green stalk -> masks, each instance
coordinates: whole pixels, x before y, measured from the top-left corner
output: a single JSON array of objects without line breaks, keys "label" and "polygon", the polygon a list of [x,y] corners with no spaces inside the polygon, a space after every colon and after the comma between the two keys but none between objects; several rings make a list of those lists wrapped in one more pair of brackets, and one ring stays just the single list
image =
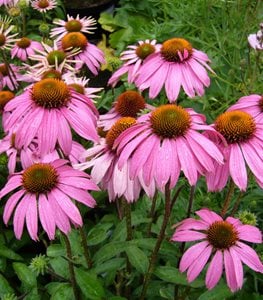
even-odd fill
[{"label": "green stalk", "polygon": [[221,211],[221,216],[224,217],[229,207],[229,205],[231,201],[232,196],[234,191],[235,185],[232,179],[230,179],[228,191],[226,197],[224,201],[223,207]]}]

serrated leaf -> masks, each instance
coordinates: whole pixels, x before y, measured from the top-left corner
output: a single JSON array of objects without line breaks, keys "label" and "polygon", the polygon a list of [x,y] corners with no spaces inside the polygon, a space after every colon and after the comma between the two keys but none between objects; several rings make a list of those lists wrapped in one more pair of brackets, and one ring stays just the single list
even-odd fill
[{"label": "serrated leaf", "polygon": [[164,281],[172,283],[181,285],[190,286],[194,288],[205,286],[203,280],[197,279],[194,282],[190,283],[187,281],[186,276],[185,274],[180,272],[177,268],[168,266],[160,266],[162,267],[157,267],[154,273],[155,275]]},{"label": "serrated leaf", "polygon": [[14,290],[13,289],[9,284],[6,278],[1,274],[0,275],[0,295],[1,299],[5,294],[12,293],[14,293]]},{"label": "serrated leaf", "polygon": [[66,251],[64,247],[60,244],[52,244],[54,245],[50,245],[47,249],[47,256],[52,257],[59,257],[64,256],[66,255]]},{"label": "serrated leaf", "polygon": [[13,263],[13,268],[19,279],[24,285],[27,290],[30,290],[37,285],[37,282],[35,273],[27,266],[25,264],[16,262],[17,263]]},{"label": "serrated leaf", "polygon": [[126,246],[126,242],[110,242],[99,249],[95,254],[93,258],[94,262],[99,265],[100,264],[103,262],[108,260],[124,251]]},{"label": "serrated leaf", "polygon": [[104,298],[105,296],[105,292],[103,287],[100,281],[93,275],[81,269],[75,269],[76,277],[77,284],[78,284],[82,292],[86,298],[86,299],[95,300],[100,300]]},{"label": "serrated leaf", "polygon": [[212,300],[225,299],[233,294],[231,292],[227,285],[222,282],[216,286],[216,287],[211,290],[208,290],[205,292],[200,296],[199,296],[198,300]]},{"label": "serrated leaf", "polygon": [[146,255],[142,250],[135,246],[130,246],[126,248],[126,252],[129,260],[132,266],[136,268],[137,271],[143,274],[144,274],[147,272],[149,265],[148,257]]}]

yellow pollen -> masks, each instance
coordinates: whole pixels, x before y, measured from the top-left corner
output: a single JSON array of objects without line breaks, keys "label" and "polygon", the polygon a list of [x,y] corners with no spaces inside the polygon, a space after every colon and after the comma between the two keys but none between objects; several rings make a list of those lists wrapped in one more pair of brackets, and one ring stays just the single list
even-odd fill
[{"label": "yellow pollen", "polygon": [[136,55],[143,60],[144,59],[151,54],[155,52],[155,48],[154,45],[148,43],[145,43],[141,44],[141,45],[137,47],[136,51]]},{"label": "yellow pollen", "polygon": [[32,89],[32,98],[34,102],[38,105],[47,109],[58,108],[65,106],[70,99],[70,91],[67,85],[62,81],[58,79],[52,78],[46,78],[34,84],[33,88]]},{"label": "yellow pollen", "polygon": [[76,20],[71,20],[69,21],[65,24],[66,31],[67,30],[69,32],[77,32],[81,31],[82,27],[82,25],[80,21]]},{"label": "yellow pollen", "polygon": [[87,37],[86,39],[85,35],[80,32],[72,32],[68,33],[63,37],[61,41],[62,44],[62,48],[65,50],[73,48],[78,48],[83,49],[87,46],[88,42]]},{"label": "yellow pollen", "polygon": [[22,177],[22,182],[23,186],[27,192],[35,194],[44,193],[50,192],[57,184],[58,180],[58,176],[57,172],[53,166],[51,164],[47,163],[36,163],[24,170]]},{"label": "yellow pollen", "polygon": [[226,112],[222,114],[216,119],[215,124],[215,129],[219,132],[224,136],[228,143],[235,143],[242,142],[246,141],[251,138],[256,129],[256,125],[251,115],[245,112],[236,110],[238,111],[232,111]]},{"label": "yellow pollen", "polygon": [[113,151],[113,146],[116,139],[121,133],[136,123],[136,119],[135,119],[131,117],[124,117],[115,122],[115,123],[106,134],[106,143],[111,151],[112,149]]},{"label": "yellow pollen", "polygon": [[182,136],[186,133],[189,128],[191,124],[191,119],[189,114],[183,107],[172,104],[166,104],[168,105],[163,105],[154,110],[151,114],[150,121],[153,132],[162,138],[174,138]]},{"label": "yellow pollen", "polygon": [[0,64],[0,73],[4,76],[8,76],[8,68],[6,64],[2,64],[1,66]]},{"label": "yellow pollen", "polygon": [[184,61],[190,58],[192,54],[193,50],[192,46],[187,40],[180,38],[173,38],[166,41],[162,44],[161,53],[161,54],[166,61],[171,62],[179,62]]},{"label": "yellow pollen", "polygon": [[138,92],[129,90],[119,95],[115,104],[115,110],[123,117],[129,116],[130,117],[136,118],[138,113],[143,109],[145,108],[145,101],[144,99]]},{"label": "yellow pollen", "polygon": [[234,245],[238,239],[238,234],[237,232],[232,224],[225,221],[217,221],[213,223],[212,223],[208,229],[206,233],[207,233],[207,238],[209,243],[216,249],[220,249],[222,250],[227,249]]},{"label": "yellow pollen", "polygon": [[0,34],[0,47],[5,45],[6,40],[6,36],[4,34]]},{"label": "yellow pollen", "polygon": [[25,49],[29,47],[31,43],[31,40],[25,37],[22,38],[18,41],[16,43],[19,48]]},{"label": "yellow pollen", "polygon": [[43,9],[48,7],[49,5],[49,1],[47,0],[39,0],[38,2],[38,6]]},{"label": "yellow pollen", "polygon": [[0,91],[0,110],[1,112],[4,108],[4,107],[6,104],[7,103],[16,96],[15,95],[15,94],[9,91]]},{"label": "yellow pollen", "polygon": [[77,92],[81,94],[85,95],[85,88],[81,85],[76,83],[73,83],[68,85],[70,87],[71,87]]}]

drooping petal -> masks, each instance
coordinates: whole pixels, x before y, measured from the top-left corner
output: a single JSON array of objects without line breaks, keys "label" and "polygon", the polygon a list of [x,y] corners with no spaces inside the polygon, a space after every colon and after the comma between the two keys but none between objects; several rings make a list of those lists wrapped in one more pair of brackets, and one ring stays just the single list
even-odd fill
[{"label": "drooping petal", "polygon": [[55,236],[55,228],[56,224],[54,218],[53,211],[49,203],[44,194],[40,194],[39,196],[39,200],[38,204],[39,208],[39,215],[40,221],[44,230],[45,230],[50,240],[53,240]]},{"label": "drooping petal", "polygon": [[250,242],[257,243],[262,243],[262,235],[260,231],[257,227],[250,225],[240,225],[237,230],[238,232],[239,239]]},{"label": "drooping petal", "polygon": [[205,278],[206,285],[209,290],[214,288],[220,279],[222,275],[223,269],[223,256],[222,251],[218,250],[217,250],[213,258],[212,259],[207,271],[206,276],[206,280]]},{"label": "drooping petal", "polygon": [[186,242],[190,241],[194,241],[204,239],[206,238],[206,234],[199,232],[189,230],[185,230],[183,231],[176,231],[173,236],[172,239],[175,241]]},{"label": "drooping petal", "polygon": [[26,223],[29,234],[32,239],[36,241],[37,239],[38,241],[37,231],[38,233],[38,222],[37,203],[36,196],[33,194],[27,199],[28,203],[28,207],[26,213]]},{"label": "drooping petal", "polygon": [[7,226],[7,224],[15,207],[22,196],[24,195],[25,191],[23,190],[19,190],[19,191],[12,195],[8,200],[4,208],[3,217],[4,222]]},{"label": "drooping petal", "polygon": [[200,210],[195,212],[199,217],[210,225],[215,222],[217,221],[221,221],[223,220],[221,216],[220,216],[214,212],[206,208],[204,208]]}]

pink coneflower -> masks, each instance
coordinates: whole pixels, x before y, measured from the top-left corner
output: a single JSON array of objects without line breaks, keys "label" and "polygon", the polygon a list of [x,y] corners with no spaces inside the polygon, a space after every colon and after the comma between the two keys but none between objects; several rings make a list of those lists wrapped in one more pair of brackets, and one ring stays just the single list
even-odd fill
[{"label": "pink coneflower", "polygon": [[7,6],[7,5],[12,4],[13,0],[0,0],[0,6],[4,5]]},{"label": "pink coneflower", "polygon": [[147,109],[152,110],[154,107],[151,106],[146,103],[145,100],[142,95],[135,91],[129,90],[120,94],[117,98],[109,112],[105,114],[100,116],[98,123],[98,127],[102,128],[106,131],[110,129],[113,124],[119,119],[122,117],[131,117],[135,118],[139,116],[138,115],[142,110]]},{"label": "pink coneflower", "polygon": [[5,206],[3,215],[4,223],[7,224],[14,210],[14,217],[13,222],[15,235],[17,239],[21,238],[25,221],[30,237],[34,240],[38,240],[38,214],[41,225],[50,239],[54,239],[56,226],[63,232],[67,234],[71,228],[71,222],[75,226],[82,226],[82,218],[76,205],[72,202],[71,198],[89,207],[93,207],[97,204],[87,190],[98,190],[97,186],[92,182],[87,174],[68,166],[66,160],[59,159],[49,163],[36,163],[23,171],[15,174],[11,176],[4,188],[0,192],[0,199],[10,192],[15,191],[9,198]]},{"label": "pink coneflower", "polygon": [[207,73],[206,68],[212,71],[207,63],[210,62],[209,58],[204,52],[194,49],[190,43],[186,40],[181,38],[173,38],[166,41],[162,45],[161,50],[149,56],[140,69],[139,74],[135,82],[136,86],[141,90],[149,89],[149,97],[154,98],[159,94],[163,86],[165,87],[166,95],[170,102],[174,102],[178,97],[181,85],[187,95],[191,98],[197,95],[202,96],[204,93],[204,87],[208,87],[210,84],[210,79]]},{"label": "pink coneflower", "polygon": [[30,55],[28,59],[39,62],[33,65],[35,66],[27,66],[29,70],[33,73],[35,73],[35,77],[41,77],[43,73],[53,69],[61,73],[69,71],[74,72],[75,68],[73,65],[78,63],[74,57],[79,51],[75,49],[66,52],[58,48],[58,44],[54,41],[52,47],[42,42],[43,50],[35,49],[36,54]]},{"label": "pink coneflower", "polygon": [[195,213],[202,219],[198,220],[189,218],[179,223],[171,240],[181,242],[190,242],[199,240],[203,240],[195,245],[190,247],[184,254],[180,262],[179,270],[183,272],[187,270],[187,278],[189,282],[194,281],[203,269],[208,261],[211,255],[214,255],[207,270],[205,283],[208,289],[214,288],[222,276],[224,267],[227,283],[232,292],[242,288],[243,282],[243,273],[242,262],[255,271],[263,273],[263,266],[256,252],[242,241],[257,243],[262,243],[262,235],[259,229],[251,225],[243,225],[238,219],[231,217],[224,220],[214,212],[207,209],[201,209]]},{"label": "pink coneflower", "polygon": [[63,79],[66,83],[69,86],[74,89],[79,93],[84,95],[92,99],[100,97],[94,93],[97,93],[103,90],[103,88],[93,88],[88,86],[89,80],[88,78],[84,77],[76,77],[74,73],[68,72],[63,75]]},{"label": "pink coneflower", "polygon": [[18,79],[20,77],[19,70],[20,72],[20,67],[13,64],[8,64],[10,65],[4,64],[0,64],[0,72],[2,75],[1,81],[3,88],[6,87],[12,91],[16,89],[19,86]]},{"label": "pink coneflower", "polygon": [[96,46],[88,42],[88,40],[85,35],[80,32],[69,32],[71,33],[67,33],[62,39],[61,42],[61,46],[63,50],[67,52],[68,51],[72,49],[79,49],[79,53],[74,56],[74,58],[78,61],[75,68],[79,69],[85,64],[90,71],[95,75],[97,75],[100,68],[100,65],[105,63],[104,55],[102,51]]},{"label": "pink coneflower", "polygon": [[[108,192],[110,202],[122,196],[129,202],[133,202],[138,200],[141,189],[141,185],[138,178],[131,180],[129,176],[129,162],[128,160],[124,162],[122,169],[119,169],[117,164],[118,156],[113,148],[114,142],[118,136],[128,128],[135,124],[136,120],[130,117],[123,117],[116,122],[107,133],[105,138],[101,138],[100,142],[89,149],[84,153],[84,157],[88,159],[86,162],[73,166],[76,168],[83,170],[92,167],[91,176],[93,180]],[[149,196],[153,196],[154,192],[152,185],[146,190]]]},{"label": "pink coneflower", "polygon": [[[263,126],[263,119],[255,118],[250,114],[244,111],[238,110],[234,110],[230,109],[217,118],[212,126],[226,139],[226,144],[221,140],[216,139],[214,140],[223,153],[224,154],[225,164],[221,165],[215,164],[215,174],[206,174],[208,189],[211,191],[215,191],[223,189],[227,183],[229,176],[233,179],[234,183],[238,186],[240,190],[245,191],[247,186],[247,165],[253,174],[258,184],[263,188],[263,175],[262,171],[263,167],[262,153],[263,145],[263,136],[262,132]],[[213,135],[210,139],[214,139]]]},{"label": "pink coneflower", "polygon": [[216,146],[207,138],[196,130],[210,130],[212,128],[205,124],[205,117],[195,112],[191,109],[185,109],[180,106],[172,104],[160,106],[150,113],[139,118],[137,124],[128,129],[116,139],[115,146],[120,156],[118,165],[121,168],[128,158],[131,160],[130,173],[131,178],[135,178],[142,169],[143,178],[147,186],[154,179],[158,188],[162,191],[167,182],[171,189],[176,185],[181,169],[191,185],[195,185],[200,174],[204,174],[208,170],[214,172],[214,159],[219,163],[223,163],[223,156]]},{"label": "pink coneflower", "polygon": [[249,44],[253,49],[258,50],[263,50],[263,23],[260,24],[261,29],[256,33],[255,34],[251,34],[248,36],[248,40]]},{"label": "pink coneflower", "polygon": [[30,55],[36,54],[35,53],[35,49],[37,49],[41,51],[43,51],[43,47],[40,42],[34,41],[26,37],[22,37],[21,39],[17,41],[15,46],[11,49],[11,56],[12,60],[15,56],[16,57],[22,61],[26,61]]},{"label": "pink coneflower", "polygon": [[138,45],[129,45],[127,48],[128,50],[122,52],[120,59],[124,61],[124,65],[119,68],[111,77],[108,82],[108,84],[114,87],[120,79],[121,76],[127,73],[128,75],[128,83],[133,83],[144,61],[150,54],[155,53],[160,51],[161,46],[160,44],[156,44],[156,40],[149,41],[148,39],[144,41],[138,41]]},{"label": "pink coneflower", "polygon": [[31,5],[34,9],[38,10],[41,13],[45,13],[49,10],[51,10],[57,7],[57,3],[56,0],[34,0],[36,1],[32,1]]},{"label": "pink coneflower", "polygon": [[76,92],[65,84],[62,80],[51,78],[47,78],[38,82],[18,96],[11,100],[5,107],[5,112],[12,112],[3,125],[6,132],[11,130],[15,124],[19,125],[16,131],[16,142],[18,148],[27,147],[35,137],[37,140],[39,149],[41,156],[54,150],[57,142],[66,156],[70,153],[72,145],[72,139],[71,128],[82,137],[94,141],[98,141],[98,137],[96,129],[96,122],[98,113],[92,101],[87,97]]},{"label": "pink coneflower", "polygon": [[7,49],[5,50],[10,50],[13,46],[17,39],[15,38],[14,37],[18,35],[18,33],[10,34],[10,33],[14,28],[14,26],[13,25],[9,25],[7,29],[5,29],[5,24],[2,24],[0,28],[0,49],[2,50]]},{"label": "pink coneflower", "polygon": [[61,40],[67,33],[72,32],[78,32],[89,33],[89,34],[93,33],[92,30],[96,29],[95,24],[96,26],[96,20],[91,17],[86,17],[80,18],[78,14],[76,18],[67,15],[67,21],[61,20],[55,20],[52,22],[60,27],[54,28],[52,29],[50,35],[52,38],[56,37],[56,40]]},{"label": "pink coneflower", "polygon": [[0,91],[0,113],[1,115],[3,111],[5,106],[9,101],[15,97],[15,94],[9,91]]}]

